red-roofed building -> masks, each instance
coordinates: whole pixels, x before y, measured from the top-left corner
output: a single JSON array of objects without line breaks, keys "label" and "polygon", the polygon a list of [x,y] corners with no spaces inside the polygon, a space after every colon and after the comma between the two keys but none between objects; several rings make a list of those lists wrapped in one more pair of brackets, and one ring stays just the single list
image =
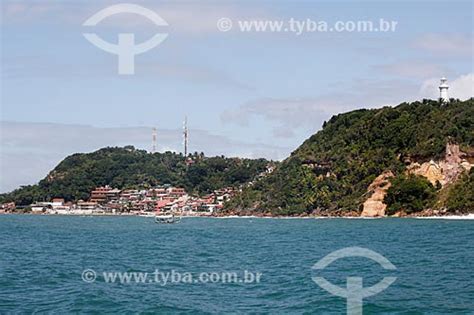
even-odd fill
[{"label": "red-roofed building", "polygon": [[169,203],[170,205],[170,201],[168,200],[160,200],[156,202],[155,209],[156,211],[160,211],[164,209]]}]

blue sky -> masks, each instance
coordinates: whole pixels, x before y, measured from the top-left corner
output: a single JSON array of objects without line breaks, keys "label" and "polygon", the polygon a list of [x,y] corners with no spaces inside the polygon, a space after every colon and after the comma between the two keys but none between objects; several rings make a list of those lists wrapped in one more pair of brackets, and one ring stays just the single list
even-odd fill
[{"label": "blue sky", "polygon": [[[464,99],[473,95],[473,26],[472,1],[241,1],[128,1],[153,10],[168,22],[169,26],[159,28],[139,15],[121,14],[109,17],[91,30],[109,42],[116,42],[118,33],[134,33],[138,42],[146,41],[158,31],[170,34],[164,43],[135,58],[135,76],[117,75],[117,57],[93,46],[81,34],[92,29],[81,25],[93,14],[120,1],[8,1],[2,1],[1,41],[2,47],[1,70],[1,117],[2,125],[1,176],[0,191],[8,191],[20,185],[33,183],[44,177],[50,169],[69,153],[93,151],[103,146],[132,144],[142,149],[151,149],[151,127],[158,127],[158,146],[160,150],[181,150],[180,130],[184,116],[188,115],[191,150],[215,154],[283,159],[305,139],[318,130],[331,115],[357,108],[390,105],[423,98],[437,98],[437,82],[441,76],[449,77],[450,95]],[[398,21],[394,32],[363,33],[345,32],[338,33],[242,32],[236,29],[239,20],[291,20],[327,21],[389,20]],[[234,21],[233,31],[220,32],[215,25],[222,16]]]}]

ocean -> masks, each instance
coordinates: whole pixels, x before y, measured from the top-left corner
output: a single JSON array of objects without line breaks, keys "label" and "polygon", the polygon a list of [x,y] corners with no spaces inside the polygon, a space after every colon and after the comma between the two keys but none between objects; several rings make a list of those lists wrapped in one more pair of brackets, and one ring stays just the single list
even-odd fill
[{"label": "ocean", "polygon": [[[345,314],[348,302],[345,297],[335,296],[318,285],[313,279],[319,276],[347,291],[348,278],[361,277],[363,288],[378,284],[386,277],[396,277],[395,281],[382,291],[363,298],[363,314],[474,314],[474,220],[377,219],[373,220],[347,219],[197,218],[184,218],[179,224],[163,225],[154,223],[153,218],[135,217],[98,217],[1,215],[0,222],[0,313],[173,313],[186,314],[237,313],[306,314]],[[395,267],[386,268],[368,257],[348,257],[336,259],[322,268],[312,268],[319,260],[339,250],[354,254],[357,250],[380,254]]]}]

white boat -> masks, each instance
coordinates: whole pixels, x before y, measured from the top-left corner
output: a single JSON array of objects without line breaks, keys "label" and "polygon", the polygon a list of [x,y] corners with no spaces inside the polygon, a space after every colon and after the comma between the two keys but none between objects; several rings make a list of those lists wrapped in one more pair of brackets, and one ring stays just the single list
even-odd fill
[{"label": "white boat", "polygon": [[165,215],[155,215],[155,222],[158,223],[164,223],[169,224],[176,223],[180,222],[181,218],[182,217],[176,216],[173,214],[167,214]]},{"label": "white boat", "polygon": [[152,213],[139,213],[138,216],[145,217],[153,217],[156,216]]}]

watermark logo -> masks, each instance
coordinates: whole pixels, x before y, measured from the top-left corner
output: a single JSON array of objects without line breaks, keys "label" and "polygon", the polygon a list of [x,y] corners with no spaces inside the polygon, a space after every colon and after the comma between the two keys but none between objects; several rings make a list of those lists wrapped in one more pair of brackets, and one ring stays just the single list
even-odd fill
[{"label": "watermark logo", "polygon": [[[364,288],[363,285],[363,279],[360,277],[347,277],[346,282],[346,288],[342,288],[331,283],[322,277],[312,277],[312,280],[325,290],[336,296],[342,297],[347,299],[347,314],[354,314],[362,315],[363,299],[377,294],[389,287],[397,278],[395,277],[385,277],[378,283],[370,287]],[[370,259],[380,264],[383,269],[390,270],[396,270],[396,268],[388,259],[376,252],[365,248],[355,247],[348,247],[333,252],[329,254],[316,263],[311,269],[322,270],[335,261],[342,258],[353,257],[362,257]]]},{"label": "watermark logo", "polygon": [[96,272],[94,270],[90,269],[87,269],[83,271],[81,276],[83,281],[87,283],[92,283],[96,280],[97,276]]},{"label": "watermark logo", "polygon": [[228,18],[224,17],[222,18],[220,18],[217,22],[217,27],[219,31],[224,32],[230,31],[232,28],[232,20]]},{"label": "watermark logo", "polygon": [[[105,41],[94,33],[83,33],[84,37],[95,46],[107,52],[118,55],[118,73],[122,75],[134,75],[134,63],[135,55],[143,53],[157,46],[167,38],[168,33],[158,33],[148,40],[142,43],[135,45],[135,37],[133,33],[118,33],[118,44],[113,44]],[[140,15],[145,17],[152,21],[156,26],[168,26],[167,22],[155,12],[139,5],[125,3],[110,6],[96,13],[84,22],[82,26],[94,26],[106,18],[119,13],[131,13]]]}]

